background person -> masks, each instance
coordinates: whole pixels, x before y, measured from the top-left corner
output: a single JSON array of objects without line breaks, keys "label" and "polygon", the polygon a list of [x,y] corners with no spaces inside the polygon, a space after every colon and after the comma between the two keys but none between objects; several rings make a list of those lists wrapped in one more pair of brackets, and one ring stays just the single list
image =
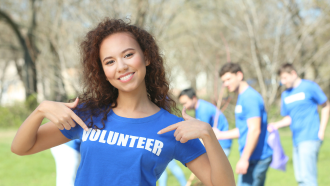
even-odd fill
[{"label": "background person", "polygon": [[267,124],[267,114],[265,108],[263,99],[261,95],[244,81],[244,76],[240,65],[236,63],[226,63],[220,70],[219,74],[225,86],[231,92],[238,92],[238,97],[235,109],[235,120],[236,128],[225,132],[219,132],[216,134],[219,139],[231,139],[238,138],[240,155],[240,158],[236,166],[236,171],[239,175],[238,182],[238,186],[263,186],[266,178],[266,173],[272,160],[272,156],[273,152],[267,142],[268,137]]},{"label": "background person", "polygon": [[[293,160],[295,176],[299,186],[317,186],[317,163],[319,151],[323,140],[324,140],[324,134],[329,117],[329,102],[323,91],[321,89],[316,83],[308,80],[301,79],[292,64],[287,64],[282,65],[278,71],[278,75],[280,76],[281,82],[287,89],[281,94],[281,115],[285,117],[282,120],[275,122],[269,124],[268,130],[273,131],[272,126],[276,129],[287,126],[289,126],[292,132],[293,146]],[[318,105],[321,105],[321,121],[319,118],[318,109]]]},{"label": "background person", "polygon": [[78,138],[77,140],[73,140],[61,145],[59,145],[50,149],[53,156],[55,160],[56,168],[56,186],[74,186],[74,182],[76,177],[77,170],[79,166],[81,158],[80,151],[80,146],[81,142]]},{"label": "background person", "polygon": [[[187,88],[189,89],[182,90],[178,97],[179,99],[180,104],[182,104],[186,109],[191,110],[195,110],[195,118],[204,122],[209,123],[213,128],[214,122],[217,122],[217,129],[221,131],[228,131],[229,127],[227,120],[222,112],[218,110],[216,106],[204,100],[200,99],[197,98],[195,91],[193,88]],[[232,143],[232,139],[227,139],[223,140],[219,140],[219,142],[221,146],[227,157],[229,156]]]}]

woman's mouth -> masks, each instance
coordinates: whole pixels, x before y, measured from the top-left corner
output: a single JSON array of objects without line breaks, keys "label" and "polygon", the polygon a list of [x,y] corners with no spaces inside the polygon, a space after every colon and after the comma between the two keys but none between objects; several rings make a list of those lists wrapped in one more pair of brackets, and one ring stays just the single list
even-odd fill
[{"label": "woman's mouth", "polygon": [[119,78],[120,81],[123,82],[127,82],[132,79],[132,78],[135,73],[135,72],[131,73],[130,73],[124,76]]}]

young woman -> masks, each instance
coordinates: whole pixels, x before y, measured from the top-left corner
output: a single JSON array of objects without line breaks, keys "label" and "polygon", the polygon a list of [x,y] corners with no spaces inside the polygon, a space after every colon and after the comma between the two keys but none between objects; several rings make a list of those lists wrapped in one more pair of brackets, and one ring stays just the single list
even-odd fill
[{"label": "young woman", "polygon": [[[12,143],[12,152],[22,156],[36,153],[67,142],[72,139],[81,139],[81,162],[77,173],[75,186],[86,185],[155,185],[158,178],[172,159],[177,159],[185,165],[206,185],[235,185],[232,169],[209,124],[200,121],[188,116],[183,108],[183,119],[171,114],[172,110],[177,110],[175,103],[169,95],[169,85],[166,79],[163,61],[154,38],[146,31],[133,25],[128,24],[121,20],[106,19],[94,29],[89,32],[81,44],[82,60],[84,79],[84,93],[72,103],[64,103],[48,101],[42,102],[20,127]],[[48,118],[50,122],[41,126],[39,125],[44,118]],[[198,138],[203,139],[204,147],[200,142]]]}]

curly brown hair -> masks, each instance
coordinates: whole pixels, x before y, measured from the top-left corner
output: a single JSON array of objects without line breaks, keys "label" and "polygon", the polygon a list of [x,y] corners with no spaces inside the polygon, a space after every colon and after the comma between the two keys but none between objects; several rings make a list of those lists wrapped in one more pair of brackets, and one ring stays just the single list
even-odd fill
[{"label": "curly brown hair", "polygon": [[[172,99],[169,93],[169,84],[165,74],[164,61],[159,51],[159,49],[153,36],[145,30],[119,19],[115,19],[105,18],[104,21],[100,22],[97,27],[87,33],[87,34],[80,46],[82,58],[81,62],[83,69],[83,92],[79,97],[80,99],[79,106],[75,109],[85,122],[89,118],[92,120],[87,124],[89,128],[103,129],[105,125],[104,121],[107,120],[107,116],[111,109],[116,107],[117,105],[118,90],[108,82],[102,67],[99,52],[101,43],[105,38],[114,33],[125,32],[132,34],[137,42],[138,42],[145,56],[146,61],[151,62],[146,68],[146,72],[145,81],[148,97],[151,101],[159,107],[171,113],[179,114],[180,112],[176,106],[176,102]],[[93,123],[93,118],[98,116],[103,113],[102,123],[103,127],[100,128]]]}]

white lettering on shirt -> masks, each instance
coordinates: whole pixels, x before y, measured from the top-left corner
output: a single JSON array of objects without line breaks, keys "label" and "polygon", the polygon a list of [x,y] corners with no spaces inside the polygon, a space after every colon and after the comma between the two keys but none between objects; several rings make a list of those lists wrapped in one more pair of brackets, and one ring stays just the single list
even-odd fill
[{"label": "white lettering on shirt", "polygon": [[120,134],[117,145],[119,146],[121,146],[119,145],[126,146],[127,142],[129,138],[129,135]]},{"label": "white lettering on shirt", "polygon": [[143,142],[147,139],[143,137],[140,137],[138,141],[137,148],[144,148],[143,144],[145,144],[145,142]]},{"label": "white lettering on shirt", "polygon": [[[107,130],[101,130],[89,129],[87,132],[83,130],[82,140],[84,143],[88,139],[91,141],[97,141],[101,143],[106,143],[110,145],[114,145],[126,147],[128,142],[129,142],[129,147],[134,147],[141,149],[145,149],[150,152],[158,156],[160,155],[164,146],[163,142],[158,140],[135,136],[120,133],[112,131],[109,131],[109,133],[107,139],[105,139],[107,134]],[[135,146],[135,145],[136,140],[137,141],[137,145]]]},{"label": "white lettering on shirt", "polygon": [[88,137],[91,132],[92,129],[90,128],[86,133],[85,129],[83,132],[82,141],[86,141]]},{"label": "white lettering on shirt", "polygon": [[101,136],[99,140],[99,142],[104,143],[106,142],[104,139],[107,131],[105,130],[103,130],[101,134]]},{"label": "white lettering on shirt", "polygon": [[147,140],[146,144],[145,149],[151,152],[153,150],[150,148],[153,144],[152,141],[153,143],[154,139],[147,139]]},{"label": "white lettering on shirt", "polygon": [[98,128],[97,130],[92,130],[92,131],[89,138],[91,142],[92,141],[96,141],[99,137],[101,132]]},{"label": "white lettering on shirt", "polygon": [[134,147],[135,141],[135,140],[139,138],[139,137],[134,136],[130,136],[131,140],[129,147]]},{"label": "white lettering on shirt", "polygon": [[285,104],[289,104],[294,102],[297,101],[304,100],[305,98],[306,97],[304,92],[302,92],[292,95],[289,96],[284,99]]},{"label": "white lettering on shirt", "polygon": [[240,105],[236,105],[235,109],[235,113],[242,113],[242,106]]},{"label": "white lettering on shirt", "polygon": [[160,155],[163,145],[163,142],[162,142],[158,140],[156,140],[155,143],[154,147],[152,152],[158,156]]},{"label": "white lettering on shirt", "polygon": [[118,137],[119,133],[115,132],[115,133],[112,131],[110,131],[107,141],[108,144],[113,145],[117,142]]}]

